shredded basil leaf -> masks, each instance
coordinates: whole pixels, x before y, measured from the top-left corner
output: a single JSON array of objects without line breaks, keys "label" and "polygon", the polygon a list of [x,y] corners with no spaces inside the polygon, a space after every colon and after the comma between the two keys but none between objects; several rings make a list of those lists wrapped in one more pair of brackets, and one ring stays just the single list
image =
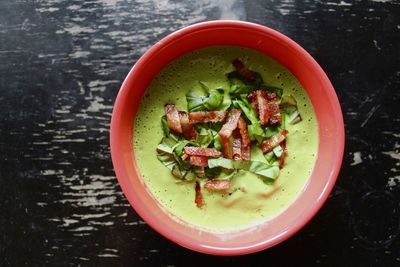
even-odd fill
[{"label": "shredded basil leaf", "polygon": [[222,168],[220,167],[211,168],[207,167],[206,169],[205,167],[205,176],[208,178],[215,178],[219,176],[222,170]]},{"label": "shredded basil leaf", "polygon": [[166,115],[165,115],[161,117],[161,124],[163,132],[165,137],[168,137],[170,134],[170,130],[168,126]]},{"label": "shredded basil leaf", "polygon": [[247,100],[243,100],[243,99],[241,100],[234,100],[232,101],[234,106],[240,108],[243,112],[249,121],[253,124],[260,122],[256,114]]},{"label": "shredded basil leaf", "polygon": [[212,89],[208,88],[203,82],[199,82],[206,94],[206,97],[198,94],[192,90],[189,90],[186,94],[186,96],[188,111],[192,112],[193,111],[215,110],[220,108],[223,103],[224,99],[224,91],[222,88]]},{"label": "shredded basil leaf", "polygon": [[286,95],[281,98],[280,105],[280,109],[288,115],[288,117],[287,119],[289,124],[295,124],[301,121],[302,119],[300,113],[299,113],[296,99],[292,96],[290,95]]},{"label": "shredded basil leaf", "polygon": [[280,145],[276,146],[275,148],[273,148],[272,152],[274,153],[276,157],[280,158],[283,152],[283,150],[281,146]]},{"label": "shredded basil leaf", "polygon": [[261,123],[259,122],[256,123],[248,125],[248,132],[251,139],[252,140],[257,140],[258,143],[261,143],[264,136],[264,131],[261,126]]},{"label": "shredded basil leaf", "polygon": [[191,90],[190,90],[186,93],[186,97],[187,103],[188,111],[200,111],[205,110],[204,106],[203,105],[205,100],[204,99],[205,97],[199,95],[193,91]]},{"label": "shredded basil leaf", "polygon": [[[183,140],[178,142],[170,137],[168,138],[164,137],[161,141],[157,147],[157,156],[158,160],[162,163],[169,169],[170,169],[172,174],[176,177],[182,179],[186,179],[191,171],[192,167],[189,162],[183,161],[180,157],[183,147],[191,141]],[[180,155],[177,154],[180,153]]]},{"label": "shredded basil leaf", "polygon": [[212,129],[209,131],[211,131],[213,138],[213,144],[215,149],[220,150],[222,149],[221,139],[219,133],[216,131]]},{"label": "shredded basil leaf", "polygon": [[264,131],[264,135],[266,138],[270,138],[270,137],[279,133],[279,127],[267,126]]},{"label": "shredded basil leaf", "polygon": [[271,164],[273,159],[275,156],[274,152],[272,151],[269,152],[265,154],[264,153],[264,158],[265,158],[267,162]]},{"label": "shredded basil leaf", "polygon": [[199,145],[199,146],[204,147],[208,147],[214,140],[213,135],[211,131],[203,127],[201,127],[198,135],[196,140]]},{"label": "shredded basil leaf", "polygon": [[268,164],[263,162],[257,161],[234,160],[223,158],[219,158],[215,159],[209,159],[208,162],[209,168],[222,167],[226,169],[230,169],[243,170],[251,172],[259,175],[266,178],[275,179],[279,176],[280,171],[278,166]]}]

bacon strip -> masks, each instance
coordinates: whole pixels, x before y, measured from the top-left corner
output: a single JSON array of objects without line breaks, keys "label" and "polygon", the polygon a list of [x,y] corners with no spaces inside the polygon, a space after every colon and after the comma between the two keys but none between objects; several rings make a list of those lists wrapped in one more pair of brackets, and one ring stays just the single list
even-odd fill
[{"label": "bacon strip", "polygon": [[185,146],[184,149],[185,154],[189,155],[190,157],[194,156],[213,157],[217,158],[221,156],[222,154],[221,152],[216,149],[212,148],[197,147]]},{"label": "bacon strip", "polygon": [[269,115],[269,124],[273,125],[274,126],[280,125],[282,123],[281,112],[280,114],[279,103],[278,99],[275,94],[275,98],[270,99],[268,102],[267,107],[267,111]]},{"label": "bacon strip", "polygon": [[250,160],[251,154],[250,155],[251,151],[251,147],[250,145],[248,146],[242,147],[242,160]]},{"label": "bacon strip", "polygon": [[201,188],[199,182],[196,182],[195,189],[195,202],[197,207],[200,208],[204,205],[203,197],[201,192]]},{"label": "bacon strip", "polygon": [[232,134],[232,133],[237,127],[241,112],[239,109],[232,109],[232,114],[228,120],[223,126],[219,132],[220,137],[224,152],[224,155],[228,158],[232,158],[232,156],[229,139]]},{"label": "bacon strip", "polygon": [[250,93],[247,97],[250,103],[253,108],[259,115],[261,123],[264,126],[268,124],[275,126],[280,125],[282,122],[281,113],[280,113],[278,97],[277,97],[276,93],[272,92],[267,92],[259,90]]},{"label": "bacon strip", "polygon": [[286,146],[286,140],[284,141],[280,144],[281,148],[282,146],[283,152],[280,158],[279,159],[279,168],[281,168],[282,169],[285,163],[285,159],[288,154],[288,152]]},{"label": "bacon strip", "polygon": [[193,125],[189,122],[189,118],[187,113],[183,111],[179,111],[179,116],[182,129],[184,137],[189,140],[195,140],[197,137],[197,133]]},{"label": "bacon strip", "polygon": [[180,121],[179,114],[177,110],[175,105],[171,104],[167,104],[166,106],[165,104],[165,112],[167,119],[168,127],[173,131],[178,133],[182,133],[182,129]]},{"label": "bacon strip", "polygon": [[251,140],[248,134],[248,130],[246,121],[242,118],[240,118],[238,122],[238,128],[239,128],[243,146],[246,147],[251,145]]},{"label": "bacon strip", "polygon": [[259,116],[262,127],[268,124],[270,118],[269,109],[268,111],[269,104],[266,93],[265,91],[257,90],[256,92],[256,96],[258,107]]},{"label": "bacon strip", "polygon": [[232,63],[235,68],[239,73],[242,76],[247,80],[251,82],[256,80],[256,76],[254,72],[245,67],[245,66],[242,61],[241,61],[238,59],[234,59]]},{"label": "bacon strip", "polygon": [[283,130],[277,134],[274,135],[268,139],[266,141],[263,145],[262,149],[263,153],[266,153],[270,151],[275,147],[279,145],[280,143],[284,141],[288,133],[288,131],[284,129],[285,130]]},{"label": "bacon strip", "polygon": [[252,91],[252,93],[251,91],[247,97],[248,100],[251,105],[256,112],[258,113],[258,109],[257,96],[257,91]]},{"label": "bacon strip", "polygon": [[271,92],[267,91],[266,94],[267,98],[269,101],[273,100],[277,100],[277,94],[275,92]]},{"label": "bacon strip", "polygon": [[190,164],[196,166],[204,167],[208,167],[208,157],[202,156],[190,156]]},{"label": "bacon strip", "polygon": [[212,191],[219,191],[228,190],[230,186],[230,180],[226,179],[222,180],[213,179],[215,180],[211,180],[207,181],[203,188],[205,188]]},{"label": "bacon strip", "polygon": [[235,129],[233,133],[234,139],[233,138],[232,149],[233,154],[232,158],[235,160],[239,160],[242,159],[242,144],[241,137],[239,129]]},{"label": "bacon strip", "polygon": [[219,122],[225,122],[226,118],[227,118],[228,112],[226,111],[200,111],[196,112],[191,112],[187,115],[189,115],[189,122],[193,124],[196,123],[201,123],[214,122],[212,123]]},{"label": "bacon strip", "polygon": [[190,156],[185,153],[183,153],[181,157],[183,159],[181,160],[186,160],[188,158],[190,158],[188,157]]}]

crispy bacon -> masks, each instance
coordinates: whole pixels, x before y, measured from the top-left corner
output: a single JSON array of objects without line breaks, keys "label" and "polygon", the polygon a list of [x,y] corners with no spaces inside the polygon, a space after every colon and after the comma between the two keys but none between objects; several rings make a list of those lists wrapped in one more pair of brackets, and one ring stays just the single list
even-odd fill
[{"label": "crispy bacon", "polygon": [[195,187],[195,202],[197,207],[200,208],[204,205],[203,197],[201,192],[201,188],[199,182],[196,182]]},{"label": "crispy bacon", "polygon": [[268,123],[273,126],[281,125],[282,120],[279,107],[279,101],[276,93],[258,90],[250,93],[247,97],[251,105],[254,109],[259,115],[261,123],[264,126],[268,124]]},{"label": "crispy bacon", "polygon": [[232,150],[233,154],[232,158],[235,160],[239,160],[242,159],[242,144],[241,137],[239,129],[235,129],[233,132],[233,137],[234,137],[232,145]]},{"label": "crispy bacon", "polygon": [[238,122],[238,128],[239,128],[243,146],[246,147],[251,145],[251,140],[248,134],[248,130],[246,121],[242,118],[240,118]]},{"label": "crispy bacon", "polygon": [[235,68],[240,74],[242,76],[247,80],[251,82],[256,80],[256,76],[254,72],[245,67],[245,66],[242,61],[241,61],[238,59],[234,59],[232,63]]},{"label": "crispy bacon", "polygon": [[251,147],[250,145],[248,146],[243,146],[242,149],[242,160],[250,160],[251,154]]},{"label": "crispy bacon", "polygon": [[232,156],[229,139],[232,134],[232,133],[237,127],[241,112],[239,109],[232,109],[232,114],[228,120],[223,126],[219,132],[220,137],[224,152],[224,155],[228,158],[232,158]]},{"label": "crispy bacon", "polygon": [[267,125],[269,121],[270,117],[269,110],[268,111],[269,104],[266,93],[265,91],[257,90],[256,92],[256,96],[258,107],[259,116],[262,127],[263,126]]},{"label": "crispy bacon", "polygon": [[252,91],[252,93],[251,91],[247,97],[248,100],[251,105],[256,112],[258,113],[257,95],[257,91]]},{"label": "crispy bacon", "polygon": [[215,180],[211,180],[207,181],[203,188],[205,188],[212,191],[221,191],[228,190],[230,186],[230,180],[226,179],[222,180],[213,179]]},{"label": "crispy bacon", "polygon": [[280,145],[283,150],[283,152],[280,158],[279,159],[279,168],[281,168],[282,169],[285,163],[285,159],[288,154],[288,152],[286,146],[286,140],[284,140]]},{"label": "crispy bacon", "polygon": [[289,132],[285,129],[283,130],[277,134],[274,135],[268,139],[266,141],[263,145],[262,149],[263,153],[266,153],[270,151],[275,147],[279,145],[280,143],[284,141],[288,133]]},{"label": "crispy bacon", "polygon": [[190,156],[190,157],[194,156],[213,157],[219,157],[223,154],[221,152],[216,149],[212,148],[196,147],[187,146],[185,147],[184,148],[184,153]]},{"label": "crispy bacon", "polygon": [[269,124],[275,126],[279,125],[283,122],[282,121],[281,115],[279,107],[279,102],[277,98],[275,98],[268,101],[267,107],[267,111],[269,115]]},{"label": "crispy bacon", "polygon": [[273,100],[277,100],[277,96],[275,92],[268,92],[267,90],[266,94],[267,98],[269,101]]},{"label": "crispy bacon", "polygon": [[196,166],[204,167],[208,167],[208,157],[202,156],[190,156],[190,164]]},{"label": "crispy bacon", "polygon": [[182,129],[180,121],[179,114],[177,110],[175,105],[171,104],[167,104],[166,106],[165,104],[165,112],[167,119],[168,127],[173,131],[178,133],[182,133]]},{"label": "crispy bacon", "polygon": [[185,138],[189,140],[195,140],[197,137],[197,133],[193,125],[189,122],[189,118],[187,113],[183,111],[179,111],[179,115],[182,131]]},{"label": "crispy bacon", "polygon": [[195,123],[220,122],[225,122],[226,118],[227,118],[228,112],[226,111],[199,111],[197,112],[191,112],[188,114],[189,118],[189,122],[193,124]]},{"label": "crispy bacon", "polygon": [[185,153],[183,153],[181,157],[183,159],[181,160],[186,160],[188,158],[190,158],[188,157],[190,156]]}]

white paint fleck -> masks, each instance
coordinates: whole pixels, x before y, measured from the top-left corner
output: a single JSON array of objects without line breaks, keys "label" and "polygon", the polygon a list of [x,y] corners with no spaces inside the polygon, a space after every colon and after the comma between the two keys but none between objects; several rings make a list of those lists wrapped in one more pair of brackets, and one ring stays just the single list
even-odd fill
[{"label": "white paint fleck", "polygon": [[82,58],[86,57],[92,53],[88,51],[76,51],[74,52],[69,54],[69,57],[74,58]]},{"label": "white paint fleck", "polygon": [[399,151],[386,151],[382,152],[383,154],[388,155],[394,159],[400,160],[400,155]]},{"label": "white paint fleck", "polygon": [[98,254],[98,257],[118,257],[120,256],[112,254],[106,253],[102,254]]},{"label": "white paint fleck", "polygon": [[106,226],[110,226],[114,225],[114,222],[113,221],[101,222],[93,221],[88,223],[91,225],[95,225]]},{"label": "white paint fleck", "polygon": [[68,227],[72,224],[78,223],[79,222],[78,220],[70,219],[65,219],[64,217],[62,227]]},{"label": "white paint fleck", "polygon": [[84,227],[80,227],[68,230],[71,232],[75,232],[88,231],[94,231],[98,229],[92,226],[82,226]]},{"label": "white paint fleck", "polygon": [[118,84],[119,84],[122,82],[118,80],[109,80],[105,81],[99,80],[93,80],[95,81],[90,81],[88,85],[88,86],[92,88],[95,87],[102,86],[115,83]]},{"label": "white paint fleck", "polygon": [[118,4],[117,3],[121,1],[122,0],[99,0],[102,2],[106,5],[114,6]]},{"label": "white paint fleck", "polygon": [[39,12],[54,12],[59,10],[59,8],[55,7],[51,7],[47,8],[43,7],[45,8],[37,8],[36,10]]},{"label": "white paint fleck", "polygon": [[115,252],[115,253],[119,252],[117,249],[105,248],[104,251]]},{"label": "white paint fleck", "polygon": [[371,109],[367,114],[366,119],[362,122],[361,127],[364,127],[370,119],[374,114],[376,111],[381,105],[382,104],[379,104],[375,106],[371,108]]},{"label": "white paint fleck", "polygon": [[58,33],[62,33],[67,32],[73,35],[76,35],[82,33],[93,33],[96,31],[93,29],[88,27],[84,27],[77,25],[72,25],[74,26],[66,27],[62,30],[59,30],[55,32]]},{"label": "white paint fleck", "polygon": [[333,2],[327,2],[326,5],[341,6],[352,6],[352,4],[350,3],[348,3],[344,1],[340,1],[339,3]]},{"label": "white paint fleck", "polygon": [[354,152],[353,157],[353,162],[349,165],[354,166],[362,163],[363,161],[361,157],[361,152]]},{"label": "white paint fleck", "polygon": [[373,40],[374,46],[378,49],[376,50],[381,50],[381,48],[378,44],[377,40]]},{"label": "white paint fleck", "polygon": [[396,176],[392,177],[389,177],[387,183],[387,187],[396,187],[394,186],[400,185],[400,176]]},{"label": "white paint fleck", "polygon": [[110,31],[112,32],[107,32],[103,34],[110,36],[111,37],[125,36],[129,34],[129,32],[123,31]]},{"label": "white paint fleck", "polygon": [[290,15],[290,9],[280,8],[277,10],[284,16],[288,15],[289,13]]},{"label": "white paint fleck", "polygon": [[384,3],[389,3],[394,1],[392,0],[370,0],[371,2]]},{"label": "white paint fleck", "polygon": [[71,216],[76,217],[77,217],[81,219],[82,220],[92,219],[97,218],[101,218],[107,216],[111,214],[110,212],[103,212],[105,213],[93,214],[74,214]]},{"label": "white paint fleck", "polygon": [[55,175],[56,173],[56,171],[54,170],[48,169],[50,170],[47,170],[41,171],[41,174],[44,175]]},{"label": "white paint fleck", "polygon": [[90,106],[88,107],[86,111],[89,112],[99,112],[103,110],[109,110],[111,111],[113,107],[112,105],[106,105],[102,103],[104,100],[103,98],[96,96],[95,96],[91,102],[90,100]]},{"label": "white paint fleck", "polygon": [[77,10],[81,8],[81,6],[79,5],[74,4],[69,6],[66,8],[69,10]]},{"label": "white paint fleck", "polygon": [[76,139],[60,139],[52,140],[52,142],[56,142],[60,143],[67,142],[72,142],[81,143],[87,141],[84,139],[78,138]]}]

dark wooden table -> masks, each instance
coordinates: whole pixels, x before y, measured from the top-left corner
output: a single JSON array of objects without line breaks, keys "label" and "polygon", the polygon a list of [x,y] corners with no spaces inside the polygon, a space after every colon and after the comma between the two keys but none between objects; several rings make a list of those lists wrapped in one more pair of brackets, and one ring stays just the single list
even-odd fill
[{"label": "dark wooden table", "polygon": [[[400,266],[400,34],[400,2],[384,0],[364,1],[297,1],[289,0],[261,1],[153,0],[149,1],[97,0],[92,1],[74,0],[22,1],[0,0],[0,266],[275,266]],[[312,54],[325,70],[333,83],[341,103],[346,124],[346,150],[341,173],[336,186],[324,207],[310,223],[292,238],[266,251],[242,257],[214,257],[186,250],[165,239],[146,225],[131,208],[120,189],[111,164],[108,138],[112,107],[122,81],[136,60],[155,42],[173,31],[196,22],[215,19],[241,19],[266,25],[282,32],[296,41]]]}]

